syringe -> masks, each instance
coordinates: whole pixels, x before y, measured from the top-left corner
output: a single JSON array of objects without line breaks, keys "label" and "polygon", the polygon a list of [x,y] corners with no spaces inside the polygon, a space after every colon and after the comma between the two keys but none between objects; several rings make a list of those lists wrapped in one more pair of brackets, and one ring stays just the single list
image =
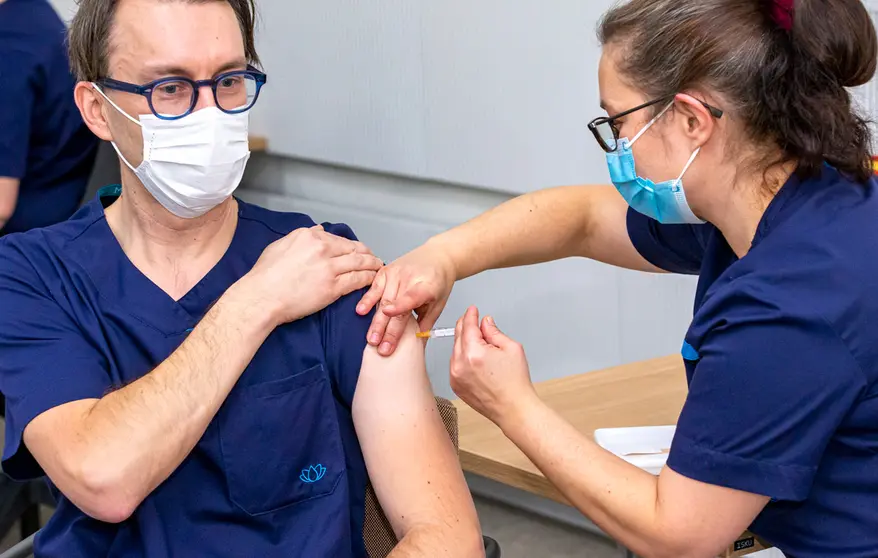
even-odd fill
[{"label": "syringe", "polygon": [[428,331],[422,332],[418,332],[416,335],[417,337],[422,339],[437,338],[453,338],[455,335],[455,328],[439,328]]}]

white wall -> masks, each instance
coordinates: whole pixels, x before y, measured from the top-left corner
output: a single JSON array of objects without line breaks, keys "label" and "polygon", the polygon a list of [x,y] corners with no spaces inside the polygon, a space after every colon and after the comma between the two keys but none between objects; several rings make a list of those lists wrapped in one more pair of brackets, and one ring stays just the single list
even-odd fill
[{"label": "white wall", "polygon": [[585,125],[600,112],[596,73],[600,52],[594,30],[599,17],[612,0],[502,0],[371,0],[261,0],[258,45],[270,81],[260,102],[271,111],[271,117],[258,123],[277,153],[304,159],[518,193],[546,184],[607,182],[602,153],[597,149]]},{"label": "white wall", "polygon": [[51,5],[55,8],[62,20],[69,23],[76,11],[77,6],[76,4],[76,0],[49,0]]}]

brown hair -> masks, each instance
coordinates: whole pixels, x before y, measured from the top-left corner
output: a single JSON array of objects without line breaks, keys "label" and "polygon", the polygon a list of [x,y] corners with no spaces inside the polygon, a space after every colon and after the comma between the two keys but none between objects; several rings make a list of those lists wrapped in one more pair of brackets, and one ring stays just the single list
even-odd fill
[{"label": "brown hair", "polygon": [[[116,10],[119,0],[77,0],[79,8],[71,24],[68,39],[68,48],[72,71],[80,81],[95,81],[109,76],[109,47]],[[224,1],[231,5],[236,15],[243,35],[245,51],[248,62],[255,65],[260,62],[255,49],[254,34],[256,12],[254,0],[178,0],[190,3],[205,3],[213,1]]]},{"label": "brown hair", "polygon": [[625,80],[653,98],[704,87],[718,94],[728,106],[720,107],[743,124],[746,135],[753,141],[778,145],[784,158],[771,164],[798,160],[798,172],[804,176],[815,176],[825,161],[863,184],[870,178],[871,138],[868,122],[858,114],[847,88],[865,84],[875,75],[878,50],[875,27],[861,0],[795,0],[791,27],[788,31],[771,18],[777,2],[770,0],[633,0],[609,10],[600,24],[598,33],[601,44],[619,46],[618,68]]}]

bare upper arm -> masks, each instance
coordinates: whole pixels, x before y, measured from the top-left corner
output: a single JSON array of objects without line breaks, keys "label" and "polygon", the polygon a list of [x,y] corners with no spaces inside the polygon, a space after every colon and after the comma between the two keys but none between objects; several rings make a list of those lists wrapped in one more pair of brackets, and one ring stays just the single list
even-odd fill
[{"label": "bare upper arm", "polygon": [[0,230],[12,215],[15,209],[17,202],[19,190],[20,180],[16,178],[4,177],[0,177]]},{"label": "bare upper arm", "polygon": [[581,246],[581,256],[619,267],[648,272],[664,272],[659,268],[653,265],[640,255],[632,243],[628,233],[627,223],[628,205],[613,186],[588,186],[589,203],[588,204],[587,226]]},{"label": "bare upper arm", "polygon": [[448,529],[452,539],[456,533],[467,536],[478,534],[478,520],[456,453],[439,415],[426,371],[423,342],[414,336],[418,329],[412,319],[393,356],[381,357],[373,347],[366,348],[353,404],[353,417],[371,481],[383,509],[400,539],[411,529],[425,525]]},{"label": "bare upper arm", "polygon": [[685,556],[718,556],[748,528],[769,501],[768,497],[729,488],[703,483],[681,475],[667,467],[661,473],[658,483],[657,511],[661,523],[656,527],[671,540],[685,543]]}]

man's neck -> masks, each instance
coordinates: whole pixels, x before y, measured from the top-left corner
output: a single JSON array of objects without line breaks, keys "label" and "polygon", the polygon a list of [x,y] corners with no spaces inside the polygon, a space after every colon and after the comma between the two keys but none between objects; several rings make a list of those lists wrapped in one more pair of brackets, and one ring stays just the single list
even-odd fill
[{"label": "man's neck", "polygon": [[147,192],[136,178],[123,173],[122,196],[105,211],[107,222],[126,255],[137,268],[176,301],[182,297],[216,265],[230,245],[237,226],[237,201],[230,198],[204,215],[193,219],[186,219],[175,216],[163,207]]}]

